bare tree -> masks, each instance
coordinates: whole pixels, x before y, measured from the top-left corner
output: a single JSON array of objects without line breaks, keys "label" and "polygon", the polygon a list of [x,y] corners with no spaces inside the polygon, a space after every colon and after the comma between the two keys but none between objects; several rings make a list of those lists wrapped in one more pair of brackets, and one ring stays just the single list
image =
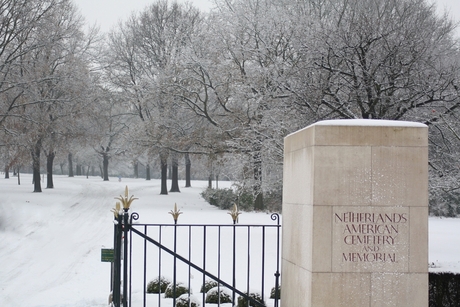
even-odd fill
[{"label": "bare tree", "polygon": [[286,87],[300,60],[294,41],[297,34],[295,23],[288,19],[288,12],[279,1],[221,1],[217,3],[218,12],[208,18],[208,27],[197,38],[192,50],[184,57],[182,71],[177,77],[175,85],[179,96],[184,104],[197,116],[207,120],[210,124],[207,129],[208,137],[219,135],[215,140],[223,151],[233,152],[245,166],[246,172],[238,177],[248,183],[240,186],[250,187],[249,193],[253,194],[256,209],[264,210],[263,190],[271,189],[267,184],[275,178],[271,169],[276,168],[280,173],[283,147],[282,140],[286,133],[292,127],[286,119],[294,114],[288,103],[292,94]]},{"label": "bare tree", "polygon": [[453,81],[458,77],[458,64],[452,60],[457,53],[453,37],[455,25],[450,19],[438,17],[434,6],[428,4],[425,0],[407,1],[378,1],[370,0],[354,1],[329,1],[330,13],[318,19],[322,27],[317,33],[313,51],[316,55],[314,62],[314,71],[316,75],[316,82],[307,85],[306,91],[320,93],[313,102],[317,107],[317,111],[328,117],[349,118],[429,120],[430,113],[423,114],[420,110],[430,109],[439,102],[453,106],[458,103]]},{"label": "bare tree", "polygon": [[[131,104],[131,108],[141,121],[137,130],[139,134],[136,139],[140,140],[138,146],[146,148],[155,148],[160,158],[162,167],[162,188],[166,183],[166,175],[164,171],[167,167],[167,152],[176,135],[171,129],[171,120],[178,114],[174,112],[174,97],[167,94],[164,80],[170,76],[165,73],[172,70],[179,55],[188,43],[196,26],[201,20],[199,11],[191,6],[174,3],[170,4],[166,1],[160,0],[148,6],[138,14],[134,14],[115,31],[110,34],[109,45],[110,58],[107,67],[107,72],[113,86],[123,91],[123,94]],[[163,187],[160,194],[167,194],[167,190]]]},{"label": "bare tree", "polygon": [[[23,139],[31,152],[33,164],[34,192],[41,192],[40,164],[42,150],[47,155],[47,188],[53,188],[52,171],[57,148],[62,145],[68,130],[69,125],[83,107],[85,100],[84,96],[90,83],[88,76],[89,72],[87,64],[88,41],[81,29],[83,25],[82,17],[77,14],[76,8],[69,0],[55,1],[52,7],[48,7],[39,20],[34,20],[34,30],[21,45],[21,49],[29,51],[21,53],[16,59],[15,68],[10,74],[8,82],[14,85],[14,91],[19,93],[14,100],[15,104],[10,106],[3,122],[5,128],[11,127],[7,119],[12,117],[21,118],[19,129],[14,132],[18,135],[27,134]],[[3,93],[10,95],[13,90]]]}]

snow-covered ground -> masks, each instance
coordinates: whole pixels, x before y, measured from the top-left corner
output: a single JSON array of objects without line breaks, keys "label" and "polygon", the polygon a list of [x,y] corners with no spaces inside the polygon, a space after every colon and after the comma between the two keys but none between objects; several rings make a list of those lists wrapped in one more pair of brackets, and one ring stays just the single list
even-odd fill
[{"label": "snow-covered ground", "polygon": [[[208,182],[192,181],[192,188],[181,188],[181,193],[171,193],[167,196],[159,195],[160,182],[156,180],[146,181],[142,179],[124,179],[120,183],[116,177],[105,183],[99,178],[55,176],[55,189],[44,189],[42,193],[32,193],[31,175],[21,175],[21,185],[17,184],[17,178],[1,179],[0,188],[0,267],[0,306],[19,307],[88,307],[107,306],[110,280],[110,264],[101,262],[101,248],[113,246],[113,216],[110,211],[115,205],[115,197],[123,195],[125,186],[129,186],[129,194],[139,198],[132,204],[132,210],[138,212],[142,223],[169,223],[173,220],[168,212],[172,210],[175,202],[183,214],[179,217],[180,223],[231,223],[231,218],[227,213],[207,204],[199,195],[206,186]],[[460,219],[430,218],[430,249],[429,253],[430,271],[445,271],[460,272]],[[270,215],[263,213],[243,213],[240,217],[240,224],[271,224]],[[226,182],[220,182],[218,187],[225,187]]]},{"label": "snow-covered ground", "polygon": [[460,273],[460,219],[456,218],[443,218],[429,217],[429,256],[430,272],[451,272]]},{"label": "snow-covered ground", "polygon": [[[62,307],[107,306],[107,300],[110,290],[110,264],[101,262],[101,247],[113,248],[113,214],[109,211],[115,207],[116,197],[124,194],[125,185],[129,187],[129,194],[139,198],[132,203],[132,211],[138,212],[140,216],[139,223],[173,223],[170,213],[175,204],[184,213],[179,216],[179,223],[216,223],[231,224],[231,217],[227,213],[207,204],[199,195],[208,184],[204,181],[192,181],[192,188],[182,188],[180,193],[171,193],[167,195],[159,195],[160,185],[159,180],[125,179],[111,178],[107,183],[98,178],[55,176],[55,189],[43,189],[43,193],[32,193],[31,175],[21,175],[21,185],[17,184],[17,178],[2,179],[0,186],[0,282],[0,306],[19,307],[57,306]],[[240,223],[273,224],[269,214],[261,213],[243,213],[239,219]],[[229,182],[219,182],[219,187],[230,187]]]}]

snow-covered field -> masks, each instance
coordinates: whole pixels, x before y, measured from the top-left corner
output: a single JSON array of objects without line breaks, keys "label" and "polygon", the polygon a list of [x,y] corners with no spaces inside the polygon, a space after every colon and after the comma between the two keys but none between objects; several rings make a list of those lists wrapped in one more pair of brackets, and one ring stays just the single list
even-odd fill
[{"label": "snow-covered field", "polygon": [[[170,212],[176,203],[182,213],[178,222],[182,224],[193,223],[205,224],[210,223],[232,224],[231,217],[227,213],[207,204],[199,195],[208,184],[204,181],[192,181],[192,188],[181,188],[181,193],[171,193],[167,195],[159,195],[160,184],[158,180],[146,181],[142,179],[123,179],[119,183],[117,178],[110,178],[110,182],[104,182],[99,178],[55,176],[55,189],[43,189],[43,193],[32,193],[31,175],[21,175],[21,185],[17,185],[17,178],[3,179],[0,185],[0,270],[0,306],[18,307],[51,306],[67,307],[107,306],[107,300],[110,290],[110,264],[101,262],[101,247],[113,248],[113,214],[109,211],[115,207],[116,197],[124,194],[125,185],[129,187],[129,194],[139,198],[132,203],[132,211],[138,212],[140,216],[139,223],[173,223]],[[261,213],[243,213],[239,219],[240,223],[273,224],[269,214]],[[229,182],[219,182],[219,187],[230,187]],[[180,182],[181,187],[185,184]]]},{"label": "snow-covered field", "polygon": [[[21,175],[21,185],[17,184],[17,178],[1,179],[0,188],[0,276],[0,306],[17,307],[36,307],[40,306],[53,307],[88,307],[107,306],[110,280],[110,264],[101,262],[101,248],[113,246],[113,216],[110,211],[117,201],[113,198],[123,194],[125,186],[129,186],[129,194],[139,198],[132,204],[132,210],[138,212],[142,223],[169,223],[173,221],[169,213],[176,202],[182,213],[179,219],[181,223],[231,223],[231,218],[227,213],[209,205],[203,201],[199,194],[206,187],[207,182],[194,181],[191,188],[181,188],[181,193],[171,193],[167,196],[159,195],[160,182],[156,180],[148,181],[141,179],[124,179],[120,183],[116,177],[105,183],[99,178],[55,176],[55,189],[44,189],[42,193],[32,193],[31,175]],[[460,219],[430,218],[430,249],[429,260],[432,267],[429,271],[445,271],[460,272]],[[243,213],[240,217],[240,223],[273,224],[267,213]],[[220,182],[218,187],[225,187],[228,183]]]}]

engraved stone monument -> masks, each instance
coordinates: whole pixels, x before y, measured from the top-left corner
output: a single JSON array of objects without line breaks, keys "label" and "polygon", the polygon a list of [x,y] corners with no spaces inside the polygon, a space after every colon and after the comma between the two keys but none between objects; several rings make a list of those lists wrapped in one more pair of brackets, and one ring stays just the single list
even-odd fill
[{"label": "engraved stone monument", "polygon": [[376,120],[332,120],[319,122],[286,137],[285,144],[283,195],[282,305],[289,307],[369,307],[428,307],[428,129],[426,125],[411,122]]}]

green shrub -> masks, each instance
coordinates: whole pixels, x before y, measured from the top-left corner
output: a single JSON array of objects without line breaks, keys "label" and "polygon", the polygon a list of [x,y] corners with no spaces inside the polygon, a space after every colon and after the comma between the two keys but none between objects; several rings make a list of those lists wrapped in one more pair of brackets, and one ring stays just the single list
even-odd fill
[{"label": "green shrub", "polygon": [[[237,301],[237,307],[256,307],[256,305],[250,301],[247,300],[247,299],[240,296]],[[249,293],[249,297],[250,297],[258,302],[259,302],[264,306],[266,306],[263,299],[260,294],[256,293]]]},{"label": "green shrub", "polygon": [[199,307],[200,305],[198,301],[193,297],[188,295],[189,294],[182,294],[181,296],[177,298],[176,303],[176,307]]},{"label": "green shrub", "polygon": [[170,281],[165,278],[166,277],[161,276],[149,282],[147,286],[147,293],[164,293],[166,289],[170,283]]},{"label": "green shrub", "polygon": [[252,192],[246,190],[241,188],[242,189],[238,189],[238,191],[237,204],[239,209],[245,211],[249,211],[254,209],[254,197],[252,193]]},{"label": "green shrub", "polygon": [[[220,209],[227,210],[232,208],[233,204],[236,204],[241,211],[249,211],[254,210],[255,202],[255,198],[253,194],[253,191],[245,187],[237,187],[234,189],[218,189],[208,188],[200,194],[203,198],[206,201],[210,204],[220,208]],[[262,197],[264,210],[267,210],[275,212],[281,211],[282,196],[282,192],[272,192],[270,193],[264,193]]]},{"label": "green shrub", "polygon": [[225,288],[215,287],[211,289],[206,293],[206,298],[205,302],[207,303],[214,304],[232,303],[231,295],[229,294]]},{"label": "green shrub", "polygon": [[[189,289],[181,283],[177,283],[176,286],[175,292],[175,296],[176,298],[184,294],[185,294],[189,293]],[[173,283],[170,283],[166,289],[164,293],[165,293],[165,298],[173,298],[174,296],[174,290]]]},{"label": "green shrub", "polygon": [[206,293],[213,288],[217,287],[218,285],[218,283],[216,281],[212,280],[206,280],[204,284],[202,286],[200,290],[200,293]]},{"label": "green shrub", "polygon": [[232,208],[233,204],[237,204],[237,205],[240,210],[249,211],[253,209],[254,205],[254,201],[252,193],[240,188],[236,191],[229,189],[218,189],[208,188],[200,194],[209,204],[210,204],[220,208],[220,209],[227,210]]},{"label": "green shrub", "polygon": [[234,193],[232,189],[219,189],[208,188],[200,194],[203,198],[205,200],[210,204],[220,208],[221,209],[226,210],[232,207],[234,203],[235,203],[237,199],[237,195]]},{"label": "green shrub", "polygon": [[[270,299],[274,299],[275,297],[275,288],[274,286],[271,290]],[[280,299],[281,295],[281,286],[278,286],[278,299]]]}]

